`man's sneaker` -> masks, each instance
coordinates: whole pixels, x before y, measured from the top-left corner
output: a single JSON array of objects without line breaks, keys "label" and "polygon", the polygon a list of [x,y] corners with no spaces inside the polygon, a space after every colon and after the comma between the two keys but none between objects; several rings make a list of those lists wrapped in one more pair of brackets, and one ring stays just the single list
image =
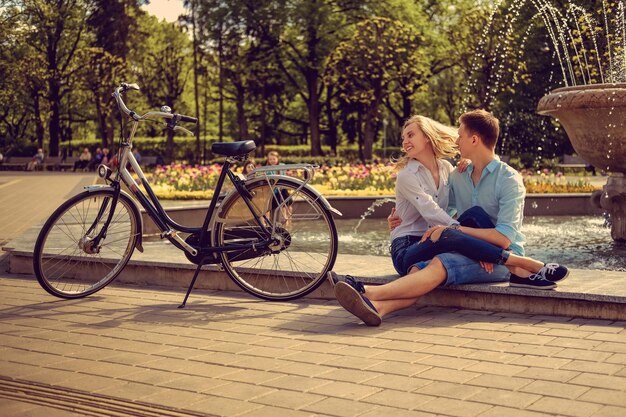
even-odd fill
[{"label": "man's sneaker", "polygon": [[555,288],[557,285],[553,282],[546,279],[542,276],[538,274],[532,274],[526,278],[520,277],[514,274],[511,274],[509,283],[511,287],[517,287],[547,290]]},{"label": "man's sneaker", "polygon": [[552,282],[556,282],[560,281],[564,279],[569,275],[569,271],[567,267],[554,263],[548,263],[536,273],[532,275],[537,275],[547,280]]},{"label": "man's sneaker", "polygon": [[[350,280],[338,281],[334,288],[334,293],[336,298],[342,307],[363,321],[368,326],[379,326],[383,320],[380,315],[369,299],[363,296],[362,291],[358,288],[363,288],[362,284],[357,282],[353,279]],[[352,285],[350,281],[358,283],[357,286]]]},{"label": "man's sneaker", "polygon": [[363,284],[350,275],[340,275],[330,270],[327,274],[327,278],[330,282],[334,288],[339,282],[346,282],[352,286],[362,295],[365,291]]}]

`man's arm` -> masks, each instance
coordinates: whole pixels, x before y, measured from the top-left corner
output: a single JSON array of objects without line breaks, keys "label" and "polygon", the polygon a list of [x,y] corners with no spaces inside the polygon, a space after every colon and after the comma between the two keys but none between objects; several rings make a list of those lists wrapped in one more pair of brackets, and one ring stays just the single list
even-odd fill
[{"label": "man's arm", "polygon": [[511,240],[503,234],[499,232],[496,228],[486,229],[481,229],[463,226],[461,226],[457,229],[460,231],[471,236],[475,237],[502,248],[505,249],[509,247],[511,243]]}]

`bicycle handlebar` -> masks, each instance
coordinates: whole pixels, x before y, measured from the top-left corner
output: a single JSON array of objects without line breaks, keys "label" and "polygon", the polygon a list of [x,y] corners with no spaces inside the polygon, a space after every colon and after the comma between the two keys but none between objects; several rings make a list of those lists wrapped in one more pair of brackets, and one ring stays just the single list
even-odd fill
[{"label": "bicycle handlebar", "polygon": [[[139,91],[140,87],[135,83],[131,84],[125,83],[121,83],[121,85],[115,89],[113,95],[117,102],[120,110],[136,121],[158,118],[169,119],[173,119],[179,121],[187,122],[196,124],[199,120],[197,118],[180,114],[157,111],[148,112],[141,116],[129,109],[125,104],[120,94],[130,90],[135,90]],[[189,132],[187,129],[182,128],[180,129]]]}]

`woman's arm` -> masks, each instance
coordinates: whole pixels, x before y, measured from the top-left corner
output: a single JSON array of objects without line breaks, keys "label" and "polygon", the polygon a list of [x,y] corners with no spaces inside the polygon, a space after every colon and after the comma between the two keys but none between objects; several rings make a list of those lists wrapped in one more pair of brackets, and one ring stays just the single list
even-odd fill
[{"label": "woman's arm", "polygon": [[402,172],[397,176],[396,194],[401,193],[415,208],[428,224],[433,225],[448,225],[457,223],[446,211],[435,202],[433,196],[426,192],[415,176],[407,172]]}]

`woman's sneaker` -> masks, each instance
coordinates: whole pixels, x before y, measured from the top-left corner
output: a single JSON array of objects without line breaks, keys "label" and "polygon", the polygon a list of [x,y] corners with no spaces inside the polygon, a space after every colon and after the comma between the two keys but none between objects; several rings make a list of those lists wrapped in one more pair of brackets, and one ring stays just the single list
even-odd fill
[{"label": "woman's sneaker", "polygon": [[[368,326],[378,326],[382,323],[382,319],[380,315],[369,299],[362,295],[362,284],[351,279],[350,280],[340,281],[337,282],[334,288],[334,293],[337,300],[343,308],[363,321]],[[359,284],[355,286],[352,284],[354,283]]]},{"label": "woman's sneaker", "polygon": [[511,287],[516,287],[536,289],[547,290],[555,288],[557,285],[553,282],[546,279],[538,273],[532,274],[526,278],[520,277],[514,274],[511,274],[509,283]]},{"label": "woman's sneaker", "polygon": [[541,276],[542,278],[552,282],[556,282],[560,281],[564,279],[569,275],[569,271],[567,267],[554,263],[546,263],[535,275]]}]

